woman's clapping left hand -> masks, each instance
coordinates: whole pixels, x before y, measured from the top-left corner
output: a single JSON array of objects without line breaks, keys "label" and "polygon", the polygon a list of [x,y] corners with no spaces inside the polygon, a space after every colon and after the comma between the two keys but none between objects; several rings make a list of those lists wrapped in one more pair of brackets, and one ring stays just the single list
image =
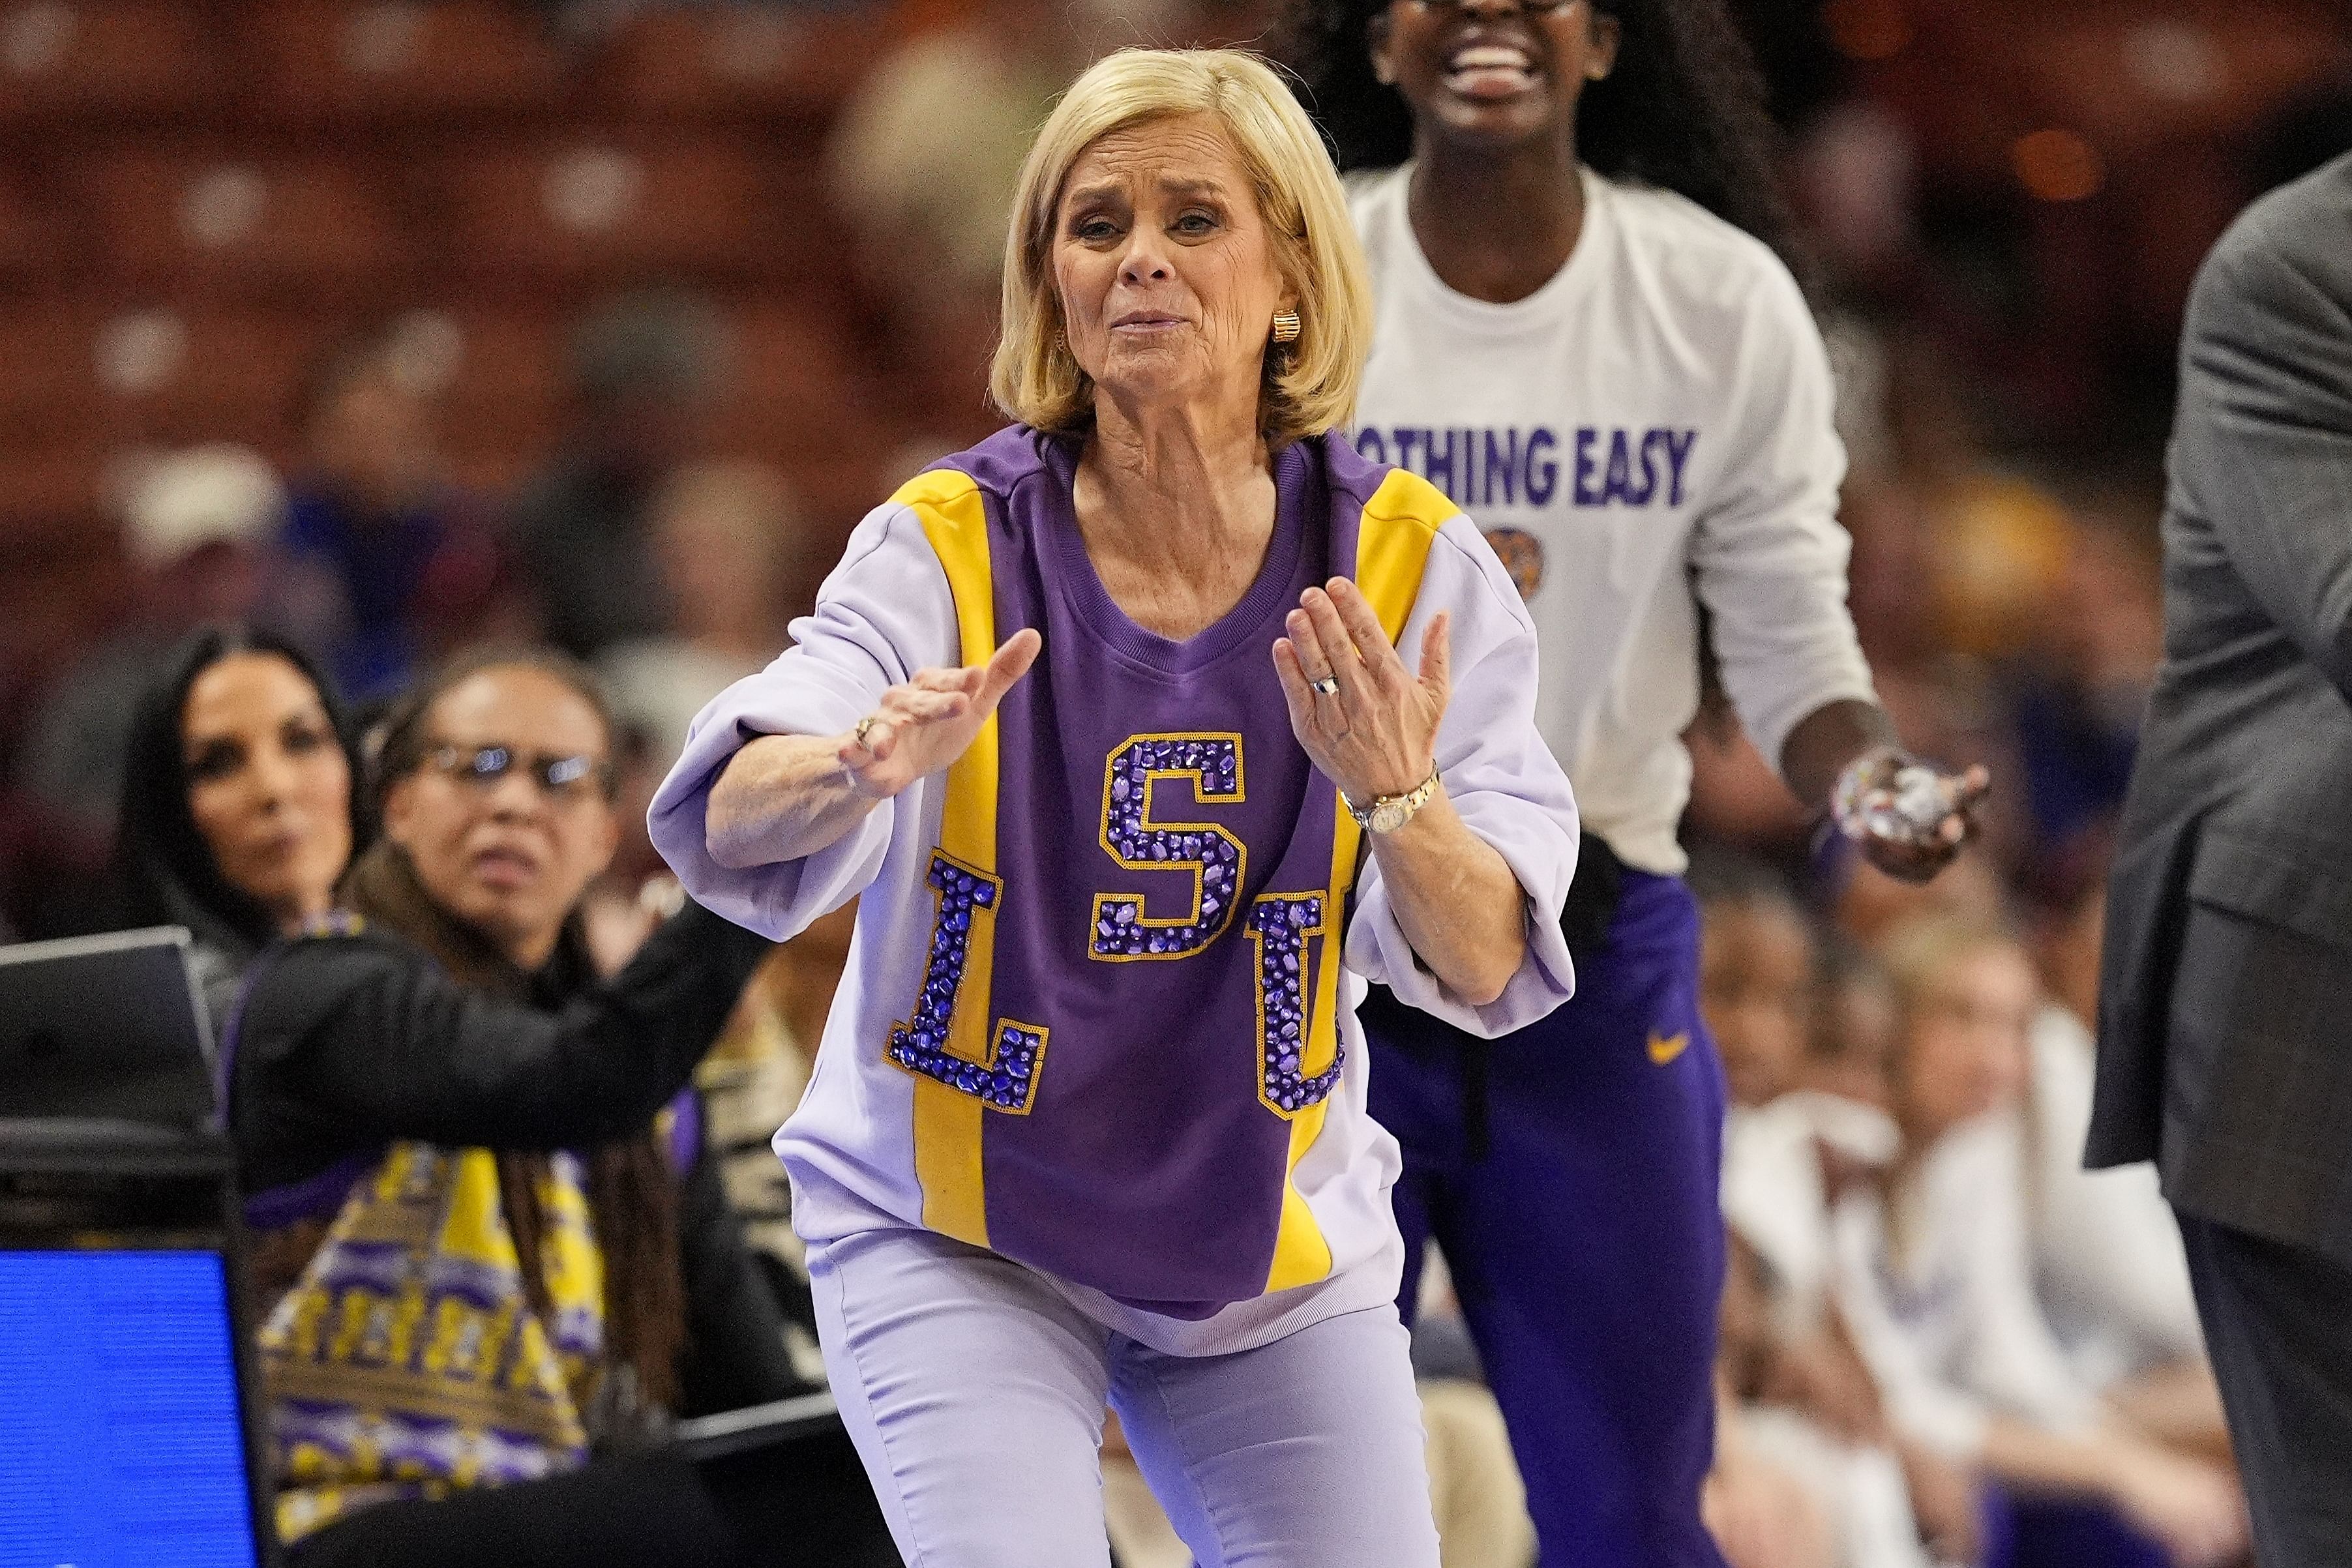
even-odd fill
[{"label": "woman's clapping left hand", "polygon": [[[1360,591],[1345,578],[1334,578],[1324,588],[1308,588],[1285,622],[1288,636],[1274,642],[1273,657],[1295,734],[1313,762],[1357,804],[1416,789],[1433,772],[1435,736],[1450,694],[1448,619],[1443,612],[1433,617],[1423,638],[1419,674],[1409,672]],[[1318,679],[1337,690],[1318,690]]]}]

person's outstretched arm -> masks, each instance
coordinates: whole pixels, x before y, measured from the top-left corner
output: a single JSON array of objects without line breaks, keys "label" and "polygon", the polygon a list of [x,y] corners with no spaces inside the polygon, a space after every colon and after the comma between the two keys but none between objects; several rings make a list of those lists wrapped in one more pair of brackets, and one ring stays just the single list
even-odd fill
[{"label": "person's outstretched arm", "polygon": [[964,752],[1010,686],[1030,668],[1042,643],[1038,632],[1025,628],[1005,643],[984,666],[920,669],[909,681],[887,688],[858,725],[838,735],[765,735],[748,743],[728,762],[709,791],[704,831],[711,861],[736,871],[798,860],[829,848],[850,831],[879,801],[895,797],[917,780],[947,767]]},{"label": "person's outstretched arm", "polygon": [[[920,780],[968,746],[988,712],[977,704],[994,667],[998,680],[988,703],[1024,669],[1036,639],[1014,637],[979,670],[962,670],[962,630],[950,580],[915,508],[894,502],[875,509],[853,534],[842,561],[822,586],[814,612],[793,623],[793,643],[765,670],[735,683],[696,716],[680,757],[651,801],[647,824],[653,843],[695,898],[729,918],[782,941],[857,895],[878,873],[905,811],[919,819],[929,804]],[[856,731],[869,717],[862,744]]]},{"label": "person's outstretched arm", "polygon": [[[1689,545],[1694,590],[1708,613],[1707,632],[1725,688],[1747,734],[1808,810],[1827,810],[1848,769],[1903,755],[1894,725],[1877,702],[1847,605],[1849,538],[1837,516],[1846,457],[1834,429],[1834,385],[1822,338],[1795,281],[1776,265],[1760,279],[1729,365],[1738,391],[1716,484],[1695,524]],[[1858,846],[1881,870],[1910,881],[1925,881],[1950,861],[1974,829],[1969,810],[1989,782],[1980,768],[1941,781],[1949,808],[1940,821],[1915,833],[1861,835]]]},{"label": "person's outstretched arm", "polygon": [[455,1146],[545,1149],[592,1145],[635,1131],[677,1093],[718,1037],[749,977],[772,949],[764,939],[691,905],[658,930],[622,971],[556,1012],[490,998],[459,983],[421,947],[377,932],[303,939],[270,959],[255,977],[237,1025],[237,1071],[248,1092],[239,1127],[264,1137],[288,1131],[270,1121],[286,1117],[357,1144],[408,1137]]}]

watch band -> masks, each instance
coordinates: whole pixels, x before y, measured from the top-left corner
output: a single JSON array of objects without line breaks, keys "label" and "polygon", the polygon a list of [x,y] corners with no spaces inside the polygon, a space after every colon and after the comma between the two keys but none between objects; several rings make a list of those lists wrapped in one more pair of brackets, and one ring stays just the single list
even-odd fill
[{"label": "watch band", "polygon": [[1379,796],[1365,805],[1359,805],[1342,789],[1339,794],[1343,805],[1360,826],[1371,832],[1392,832],[1403,827],[1435,793],[1440,781],[1438,769],[1433,765],[1430,776],[1416,788],[1402,794]]}]

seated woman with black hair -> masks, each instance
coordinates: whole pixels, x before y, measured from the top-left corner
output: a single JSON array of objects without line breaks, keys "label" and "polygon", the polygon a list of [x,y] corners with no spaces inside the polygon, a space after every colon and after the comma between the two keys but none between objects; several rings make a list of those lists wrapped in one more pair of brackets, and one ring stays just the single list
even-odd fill
[{"label": "seated woman with black hair", "polygon": [[213,626],[184,642],[136,709],[126,760],[118,841],[119,868],[134,920],[185,925],[193,932],[198,970],[218,1022],[245,969],[266,946],[327,913],[353,852],[355,826],[361,820],[360,773],[344,710],[320,668],[299,649],[267,633]]},{"label": "seated woman with black hair", "polygon": [[390,716],[373,797],[384,837],[352,863],[356,763],[328,686],[299,652],[266,637],[214,631],[194,640],[142,709],[126,783],[125,852],[156,915],[190,925],[210,969],[263,1314],[259,1360],[270,1396],[280,1531],[293,1565],[893,1562],[865,1483],[845,1451],[791,1467],[700,1471],[657,1444],[671,1416],[753,1404],[805,1391],[787,1359],[779,1313],[698,1144],[688,1082],[769,946],[690,904],[611,980],[596,978],[579,936],[576,903],[615,844],[607,716],[592,680],[570,663],[535,653],[479,659],[443,674]]}]

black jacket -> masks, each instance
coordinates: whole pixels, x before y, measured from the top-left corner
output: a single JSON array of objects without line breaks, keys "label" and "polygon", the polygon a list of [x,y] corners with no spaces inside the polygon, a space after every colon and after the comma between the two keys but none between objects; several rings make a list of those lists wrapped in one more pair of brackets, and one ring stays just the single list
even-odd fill
[{"label": "black jacket", "polygon": [[[548,1151],[602,1144],[640,1129],[686,1086],[770,944],[692,904],[659,930],[620,974],[600,982],[551,968],[534,977],[529,1003],[505,1002],[462,986],[423,949],[379,929],[301,938],[262,957],[223,1034],[232,1060],[230,1127],[247,1194],[285,1186],[403,1138],[457,1147]],[[684,1414],[762,1402],[805,1391],[784,1350],[782,1315],[721,1189],[715,1160],[701,1159],[682,1177],[679,1224],[690,1333]]]}]

